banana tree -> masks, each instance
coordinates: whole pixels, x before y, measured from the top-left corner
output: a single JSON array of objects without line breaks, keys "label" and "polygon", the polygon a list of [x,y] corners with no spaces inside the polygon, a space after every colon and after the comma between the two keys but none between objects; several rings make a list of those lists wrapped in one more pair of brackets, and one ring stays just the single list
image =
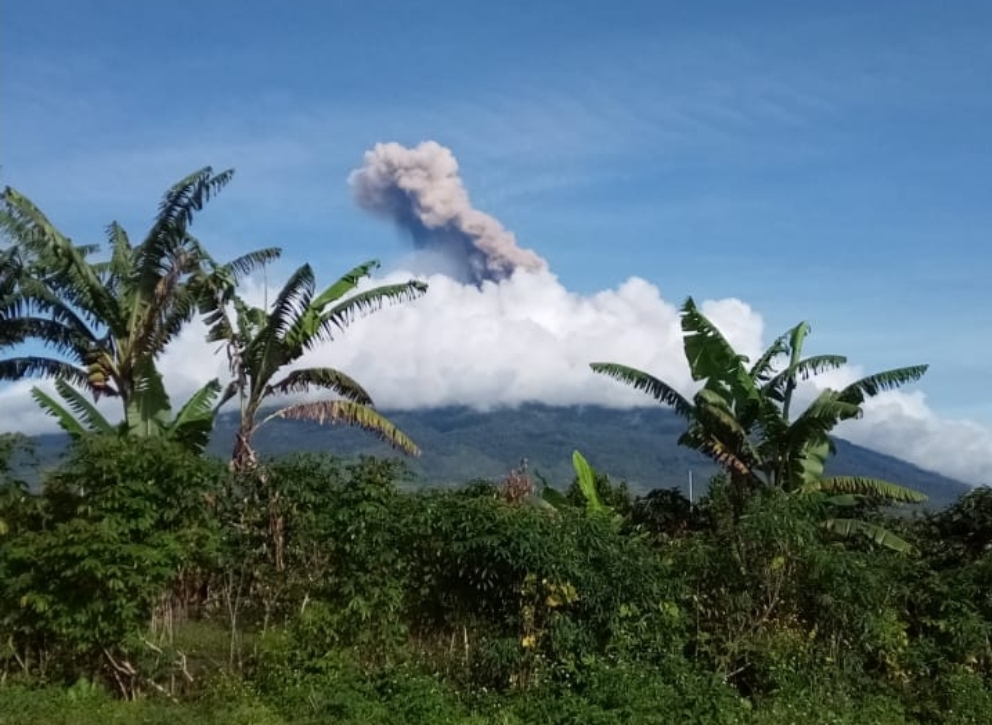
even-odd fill
[{"label": "banana tree", "polygon": [[[417,446],[401,431],[374,409],[371,397],[359,383],[342,371],[328,367],[309,367],[290,370],[308,351],[333,338],[336,332],[342,332],[359,316],[380,309],[385,303],[412,300],[426,293],[427,285],[415,280],[356,292],[359,283],[378,267],[378,262],[372,261],[355,268],[318,294],[312,268],[306,264],[296,270],[276,297],[270,310],[250,307],[222,287],[215,290],[218,296],[207,318],[211,326],[207,340],[225,343],[233,379],[220,401],[221,405],[234,398],[239,402],[240,422],[233,449],[231,465],[234,471],[245,472],[257,467],[257,456],[253,446],[253,437],[260,427],[275,419],[291,419],[348,424],[373,432],[394,447],[410,454],[419,454]],[[318,391],[337,394],[333,399],[292,403],[262,416],[262,407],[280,396]]]},{"label": "banana tree", "polygon": [[138,430],[130,429],[126,421],[116,424],[111,423],[82,392],[60,378],[55,381],[56,391],[63,402],[61,403],[36,386],[31,390],[32,396],[42,409],[55,418],[63,430],[75,439],[88,434],[107,434],[156,436],[176,441],[194,453],[202,453],[208,445],[216,413],[215,405],[222,391],[222,386],[216,378],[195,391],[175,415],[170,417],[171,409],[160,377],[156,375],[148,379],[156,382],[145,387],[137,397],[136,404],[146,407],[145,417],[153,423]]},{"label": "banana tree", "polygon": [[[592,369],[643,391],[670,407],[688,422],[678,443],[704,453],[726,470],[739,501],[763,485],[798,494],[828,494],[834,504],[850,503],[852,497],[891,502],[921,502],[926,496],[886,481],[856,476],[824,476],[825,461],[835,452],[830,433],[842,421],[862,417],[865,399],[919,379],[928,367],[923,365],[895,369],[864,377],[839,390],[825,389],[798,417],[789,417],[797,382],[846,364],[846,357],[835,355],[802,356],[802,346],[811,329],[804,321],[776,339],[752,366],[746,356],[740,355],[689,298],[682,308],[683,344],[692,379],[703,384],[690,401],[672,386],[645,372],[615,363],[592,363]],[[846,519],[829,519],[825,526],[842,534],[862,533],[891,548],[906,549],[909,545],[888,532],[865,522]],[[783,368],[776,367],[783,357],[787,361]]]},{"label": "banana tree", "polygon": [[[333,338],[335,332],[343,332],[358,316],[380,309],[384,303],[412,300],[426,293],[427,285],[416,280],[356,292],[357,285],[379,265],[374,261],[356,267],[317,295],[314,274],[309,265],[303,265],[289,278],[269,310],[251,307],[233,293],[232,287],[223,283],[212,286],[213,301],[203,304],[210,326],[208,341],[225,343],[232,379],[217,407],[237,397],[241,417],[232,452],[231,470],[238,474],[255,473],[267,497],[269,535],[276,570],[284,568],[284,527],[279,494],[259,465],[252,439],[260,427],[275,419],[294,419],[325,423],[342,423],[368,430],[401,451],[417,456],[419,450],[413,441],[374,408],[371,397],[359,383],[343,372],[326,366],[291,369],[310,349]],[[335,398],[291,403],[263,416],[262,407],[280,396],[321,391],[335,394]]]},{"label": "banana tree", "polygon": [[156,384],[155,360],[196,314],[198,301],[207,293],[210,281],[222,276],[235,281],[278,255],[277,248],[255,251],[222,265],[215,263],[189,229],[197,212],[230,181],[233,171],[215,174],[208,166],[182,180],[166,191],[151,229],[140,244],[133,245],[124,229],[114,221],[107,229],[110,252],[108,260],[93,261],[94,246],[77,246],[62,234],[30,200],[8,187],[0,199],[0,216],[5,236],[12,239],[23,272],[6,284],[0,306],[9,347],[34,341],[53,351],[54,355],[23,355],[0,359],[0,379],[15,380],[30,376],[61,378],[90,393],[95,401],[104,396],[119,398],[128,429],[156,426],[150,417],[160,412],[140,391]]}]

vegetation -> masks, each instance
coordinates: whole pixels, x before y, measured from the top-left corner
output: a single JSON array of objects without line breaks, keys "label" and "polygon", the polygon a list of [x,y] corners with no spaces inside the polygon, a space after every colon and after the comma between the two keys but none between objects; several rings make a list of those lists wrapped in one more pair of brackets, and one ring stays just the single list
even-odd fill
[{"label": "vegetation", "polygon": [[218,393],[216,381],[196,395],[180,416],[167,423],[170,403],[154,361],[193,317],[199,302],[220,279],[230,284],[280,253],[275,249],[258,250],[223,265],[216,264],[189,230],[195,214],[230,181],[233,171],[215,175],[208,166],[180,181],[166,192],[152,227],[141,244],[133,245],[124,229],[115,221],[106,228],[111,257],[102,261],[92,261],[96,246],[77,246],[59,232],[27,198],[8,187],[0,200],[0,222],[9,246],[4,255],[16,260],[2,280],[4,325],[15,332],[4,335],[8,347],[31,340],[53,349],[59,356],[23,355],[0,360],[0,379],[14,380],[38,374],[59,379],[59,393],[78,417],[36,388],[35,398],[70,434],[106,430],[111,426],[70,383],[90,392],[95,400],[105,396],[119,399],[123,413],[122,432],[132,435],[159,435],[164,432],[200,440],[204,429],[209,433],[209,421],[199,415],[201,398]]},{"label": "vegetation", "polygon": [[[394,458],[256,457],[252,436],[271,417],[341,421],[373,432],[408,453],[415,444],[377,411],[360,384],[334,368],[296,368],[306,351],[385,302],[411,300],[426,291],[418,282],[361,290],[374,263],[359,266],[320,294],[309,266],[299,268],[268,308],[253,308],[237,296],[237,279],[271,253],[216,265],[187,230],[192,215],[228,179],[205,170],[170,189],[150,237],[134,248],[112,224],[110,261],[99,262],[56,232],[29,202],[9,189],[4,198],[0,323],[0,367],[6,376],[51,375],[66,406],[40,393],[36,398],[74,435],[67,457],[32,489],[20,480],[27,442],[18,436],[0,437],[0,716],[3,722],[384,723],[697,723],[706,724],[985,723],[992,707],[992,491],[978,488],[945,510],[896,519],[888,505],[922,498],[892,482],[825,473],[833,426],[862,412],[864,398],[922,376],[924,367],[897,369],[824,392],[797,416],[791,413],[797,380],[842,363],[840,356],[802,357],[805,323],[783,335],[754,365],[737,354],[690,300],[683,310],[686,354],[700,391],[690,401],[655,377],[617,364],[594,364],[594,369],[646,390],[684,417],[683,444],[711,456],[719,470],[702,498],[692,502],[673,489],[637,495],[613,483],[594,457],[571,451],[572,479],[534,483],[526,461],[499,483],[477,479],[457,488],[408,488],[405,464]],[[208,385],[173,417],[155,362],[169,340],[198,313],[206,320],[211,340],[225,343],[233,381]],[[220,402],[239,401],[239,432],[229,461],[203,453]],[[262,404],[275,395],[328,391],[341,399],[295,402],[264,418]],[[93,405],[102,395],[121,398],[125,424],[113,426]],[[24,355],[26,343],[48,345],[56,356]]]},{"label": "vegetation", "polygon": [[482,483],[454,489],[402,492],[400,464],[371,458],[347,464],[325,457],[295,457],[269,463],[267,474],[283,493],[278,506],[285,522],[284,567],[275,567],[268,547],[268,503],[221,464],[163,439],[83,436],[37,496],[7,479],[3,491],[4,534],[0,554],[3,692],[0,704],[6,722],[196,718],[195,722],[411,722],[629,722],[784,723],[800,716],[811,722],[889,722],[981,722],[992,703],[990,491],[980,488],[950,509],[911,520],[890,520],[866,507],[855,514],[897,530],[917,551],[908,555],[856,540],[841,546],[818,526],[826,504],[768,488],[751,497],[737,517],[727,483],[716,482],[696,506],[674,491],[632,499],[594,472],[600,507],[589,507],[578,476],[566,497],[575,504],[547,506],[537,496],[519,497],[507,485]]},{"label": "vegetation", "polygon": [[[601,406],[554,406],[534,403],[481,410],[452,406],[406,410],[378,409],[419,446],[420,456],[406,456],[377,437],[350,426],[325,426],[305,421],[283,419],[262,427],[252,439],[260,459],[282,457],[293,453],[331,451],[348,460],[362,456],[403,457],[411,473],[409,485],[454,486],[476,478],[499,480],[525,456],[533,476],[559,482],[570,480],[574,472],[570,454],[576,447],[616,482],[625,482],[633,494],[644,495],[655,489],[677,487],[688,496],[688,473],[693,473],[693,498],[705,493],[707,482],[720,468],[710,459],[676,443],[685,427],[683,420],[661,405],[630,408],[609,408]],[[921,469],[907,462],[836,438],[837,454],[826,461],[826,474],[851,475],[894,481],[928,495],[921,508],[941,510],[972,489],[970,485]],[[37,466],[22,470],[25,477],[37,482],[36,471],[55,467],[69,444],[67,436],[54,431],[33,437]],[[240,420],[238,412],[224,410],[216,417],[208,450],[209,454],[229,458]],[[907,513],[917,507],[903,507]]]},{"label": "vegetation", "polygon": [[[207,340],[225,342],[233,378],[221,402],[238,397],[241,418],[232,456],[234,470],[245,472],[258,465],[252,439],[258,428],[273,419],[282,418],[315,421],[342,421],[375,432],[392,445],[413,455],[419,451],[411,440],[372,408],[372,399],[359,383],[341,371],[326,367],[297,368],[274,380],[279,373],[300,360],[306,352],[320,343],[331,340],[335,331],[342,331],[360,314],[377,310],[384,302],[411,300],[427,291],[426,284],[414,280],[401,284],[378,287],[352,294],[362,279],[367,278],[378,265],[374,260],[353,269],[321,293],[315,296],[315,278],[309,265],[302,266],[292,275],[276,298],[271,311],[250,307],[237,297],[233,299],[234,315],[230,316],[222,303],[211,308],[209,320],[213,323]],[[317,390],[334,392],[345,399],[299,403],[281,408],[258,421],[260,409],[272,397],[294,393],[308,393]]]},{"label": "vegetation", "polygon": [[[921,365],[880,372],[856,381],[841,390],[824,389],[802,413],[791,419],[790,410],[798,380],[844,365],[847,358],[835,354],[802,358],[803,344],[810,331],[808,323],[801,323],[775,340],[753,365],[733,348],[690,298],[682,308],[685,353],[693,380],[704,383],[691,402],[670,385],[642,371],[614,363],[592,363],[592,369],[644,391],[671,407],[689,423],[678,443],[704,453],[726,470],[731,491],[739,511],[744,501],[761,487],[771,487],[790,493],[817,493],[834,494],[828,501],[837,506],[856,505],[859,501],[920,503],[926,496],[890,482],[855,476],[825,476],[825,460],[836,451],[829,434],[842,421],[862,417],[864,399],[921,378],[928,367]],[[823,526],[843,535],[858,533],[872,537],[878,544],[905,551],[910,545],[889,531],[870,522],[852,518],[828,518]],[[775,363],[781,357],[788,358],[785,367],[777,370]]]}]

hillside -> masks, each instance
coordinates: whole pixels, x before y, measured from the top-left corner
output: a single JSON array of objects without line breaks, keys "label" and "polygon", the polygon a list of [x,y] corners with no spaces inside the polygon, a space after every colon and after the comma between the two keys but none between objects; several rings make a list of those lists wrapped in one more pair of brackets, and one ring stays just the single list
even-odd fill
[{"label": "hillside", "polygon": [[[407,460],[417,482],[442,486],[453,485],[477,478],[502,478],[525,457],[531,470],[540,473],[559,487],[572,480],[571,451],[580,449],[597,469],[609,474],[614,481],[627,481],[636,494],[656,488],[678,487],[686,491],[690,469],[699,494],[716,467],[704,457],[675,444],[684,424],[674,414],[662,408],[612,409],[595,406],[556,407],[532,404],[513,409],[505,408],[484,412],[458,407],[386,412],[423,450],[421,458]],[[966,484],[842,440],[837,440],[838,455],[831,462],[827,471],[884,478],[919,490],[930,496],[932,507],[943,507],[971,488]],[[263,455],[276,456],[296,451],[333,451],[343,456],[372,455],[397,455],[370,435],[353,429],[328,427],[294,421],[276,421],[263,428],[256,441]],[[210,451],[222,457],[229,453],[237,421],[231,413],[220,417]],[[46,435],[35,438],[38,458],[50,462],[66,444],[63,435]]]},{"label": "hillside", "polygon": [[[532,404],[513,409],[506,408],[483,412],[461,407],[389,412],[390,418],[419,444],[424,455],[408,464],[419,479],[437,485],[455,484],[474,478],[501,478],[526,456],[530,469],[541,473],[558,486],[572,481],[571,451],[581,449],[596,468],[609,474],[614,481],[626,480],[635,492],[642,493],[655,488],[679,487],[686,491],[690,469],[697,485],[703,485],[717,469],[706,457],[676,445],[685,424],[674,414],[662,408],[614,409],[592,406],[556,407]],[[828,472],[878,477],[918,489],[930,496],[933,506],[943,507],[971,488],[967,484],[924,470],[907,462],[837,439],[838,454],[828,467]],[[349,454],[390,455],[389,449],[368,434],[348,429],[327,429],[311,424],[285,421],[262,430],[258,444],[262,451],[273,456],[293,450],[335,450]],[[225,418],[218,427],[213,449],[220,454],[228,453],[233,436],[233,418]]]}]

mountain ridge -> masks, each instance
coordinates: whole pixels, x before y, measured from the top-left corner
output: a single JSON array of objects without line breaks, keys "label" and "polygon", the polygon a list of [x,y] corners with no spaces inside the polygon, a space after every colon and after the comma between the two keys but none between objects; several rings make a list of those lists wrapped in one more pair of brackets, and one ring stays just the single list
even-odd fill
[{"label": "mountain ridge", "polygon": [[[706,482],[718,469],[714,463],[697,452],[678,446],[676,440],[684,429],[684,420],[662,407],[612,408],[593,405],[555,406],[531,403],[480,411],[462,405],[382,412],[422,448],[422,457],[406,461],[419,482],[434,485],[453,485],[477,478],[499,479],[526,458],[529,470],[541,474],[555,486],[566,486],[572,479],[571,452],[578,448],[596,469],[608,474],[615,482],[626,481],[635,493],[645,493],[651,489],[676,487],[686,491],[691,470],[699,491],[705,489]],[[837,455],[828,462],[827,473],[878,477],[922,491],[930,497],[932,507],[944,507],[972,489],[970,485],[891,456],[836,438]],[[261,429],[256,439],[261,453],[275,456],[293,450],[339,450],[348,455],[398,455],[370,434],[353,429],[321,427],[311,423],[281,420],[279,425]],[[233,440],[234,416],[229,415],[218,427],[210,450],[226,456]]]},{"label": "mountain ridge", "polygon": [[[405,459],[417,485],[452,486],[475,479],[502,479],[525,458],[532,473],[539,474],[557,487],[564,487],[572,481],[571,452],[578,448],[596,469],[609,475],[614,482],[626,481],[634,493],[641,494],[655,488],[678,488],[687,493],[690,470],[699,494],[718,467],[699,453],[676,445],[676,440],[684,429],[684,422],[670,410],[659,407],[611,408],[593,405],[556,406],[529,403],[514,407],[498,407],[484,412],[464,406],[381,411],[422,448],[422,457]],[[877,477],[921,491],[930,497],[929,508],[945,507],[973,488],[968,484],[841,439],[834,439],[838,453],[828,461],[827,473]],[[331,452],[346,457],[365,455],[402,457],[369,433],[341,426],[324,426],[300,421],[276,420],[262,428],[256,436],[256,447],[263,456],[278,456],[296,452]],[[218,416],[208,453],[228,457],[237,425],[237,413],[225,413]],[[46,434],[34,437],[39,459],[51,461],[68,442],[64,434]]]}]

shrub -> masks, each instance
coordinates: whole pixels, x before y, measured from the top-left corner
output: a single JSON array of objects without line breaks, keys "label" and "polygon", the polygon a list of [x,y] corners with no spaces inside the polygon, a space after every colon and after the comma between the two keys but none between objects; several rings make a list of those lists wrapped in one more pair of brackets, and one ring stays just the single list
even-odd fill
[{"label": "shrub", "polygon": [[194,457],[173,444],[154,439],[104,438],[85,438],[74,446],[65,465],[52,475],[40,496],[24,499],[10,515],[18,521],[5,538],[0,557],[0,621],[10,637],[10,654],[24,671],[72,679],[82,675],[108,674],[127,693],[133,689],[135,673],[126,658],[141,646],[141,634],[147,631],[156,605],[185,572],[208,563],[217,541],[206,504],[218,485],[220,470],[215,463]]}]

